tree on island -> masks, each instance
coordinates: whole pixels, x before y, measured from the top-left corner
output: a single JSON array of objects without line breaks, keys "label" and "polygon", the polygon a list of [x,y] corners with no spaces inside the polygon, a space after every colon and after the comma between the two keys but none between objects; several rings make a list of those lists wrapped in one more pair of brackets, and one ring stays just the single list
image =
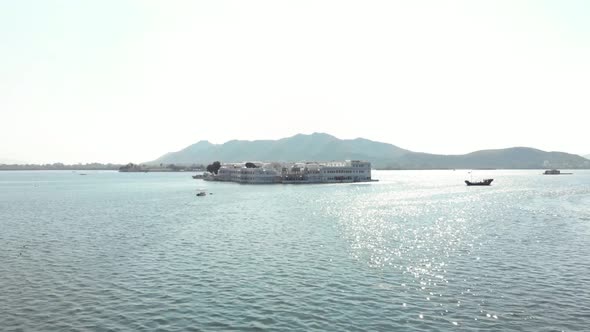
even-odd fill
[{"label": "tree on island", "polygon": [[254,163],[250,162],[246,162],[245,165],[246,168],[257,168],[257,167]]},{"label": "tree on island", "polygon": [[129,163],[125,165],[120,167],[119,170],[119,171],[124,172],[130,171],[139,168],[139,166],[134,164],[135,163]]},{"label": "tree on island", "polygon": [[207,171],[208,172],[214,174],[218,174],[218,172],[221,167],[221,165],[219,161],[215,161],[213,164],[209,164],[206,169]]},{"label": "tree on island", "polygon": [[167,167],[168,168],[174,171],[178,171],[182,169],[183,167],[175,165],[176,164],[168,164]]}]

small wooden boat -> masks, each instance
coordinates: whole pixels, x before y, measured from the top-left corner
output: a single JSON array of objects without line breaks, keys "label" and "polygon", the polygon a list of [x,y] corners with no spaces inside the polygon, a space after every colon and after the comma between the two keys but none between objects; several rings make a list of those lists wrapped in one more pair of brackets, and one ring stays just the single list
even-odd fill
[{"label": "small wooden boat", "polygon": [[198,193],[197,192],[196,196],[205,196],[208,194],[206,192],[202,191]]},{"label": "small wooden boat", "polygon": [[492,183],[493,179],[485,179],[481,181],[473,181],[465,180],[465,182],[467,185],[468,186],[488,186]]}]

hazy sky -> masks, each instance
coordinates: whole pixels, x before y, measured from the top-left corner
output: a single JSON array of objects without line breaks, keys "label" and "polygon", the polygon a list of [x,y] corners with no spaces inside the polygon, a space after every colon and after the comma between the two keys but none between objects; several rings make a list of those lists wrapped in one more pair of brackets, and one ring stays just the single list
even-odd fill
[{"label": "hazy sky", "polygon": [[36,162],[142,162],[204,139],[219,144],[231,139],[275,139],[299,133],[326,132],[341,138],[363,137],[391,143],[411,150],[438,153],[464,153],[479,149],[526,146],[577,153],[590,153],[590,18],[590,1],[415,1],[143,1],[52,1],[0,0],[0,158]]}]

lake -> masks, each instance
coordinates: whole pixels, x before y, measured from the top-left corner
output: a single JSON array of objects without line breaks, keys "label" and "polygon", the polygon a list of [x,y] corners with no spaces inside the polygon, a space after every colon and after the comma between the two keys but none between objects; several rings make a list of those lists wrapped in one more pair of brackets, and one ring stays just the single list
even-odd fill
[{"label": "lake", "polygon": [[[25,331],[156,331],[264,330],[297,331],[321,330],[344,331],[471,331],[484,330],[521,331],[585,331],[590,324],[590,171],[573,170],[574,175],[542,176],[542,170],[504,170],[474,171],[474,177],[494,177],[491,187],[467,187],[463,181],[470,178],[466,170],[448,171],[373,171],[376,183],[297,185],[244,185],[193,180],[189,173],[132,173],[102,172],[40,171],[0,172],[0,325],[4,330]],[[201,190],[212,194],[202,197],[194,196]]]}]

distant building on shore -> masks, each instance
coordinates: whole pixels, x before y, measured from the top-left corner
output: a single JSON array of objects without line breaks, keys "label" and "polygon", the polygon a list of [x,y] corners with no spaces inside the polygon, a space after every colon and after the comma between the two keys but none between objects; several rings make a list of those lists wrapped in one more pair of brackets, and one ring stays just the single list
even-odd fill
[{"label": "distant building on shore", "polygon": [[367,182],[371,181],[371,166],[370,162],[355,160],[347,160],[345,161],[319,162],[308,162],[286,163],[273,162],[265,163],[260,162],[236,163],[230,163],[222,164],[217,173],[205,173],[204,180],[213,181],[227,181],[231,182],[255,184],[284,183],[332,183],[355,182]]}]

